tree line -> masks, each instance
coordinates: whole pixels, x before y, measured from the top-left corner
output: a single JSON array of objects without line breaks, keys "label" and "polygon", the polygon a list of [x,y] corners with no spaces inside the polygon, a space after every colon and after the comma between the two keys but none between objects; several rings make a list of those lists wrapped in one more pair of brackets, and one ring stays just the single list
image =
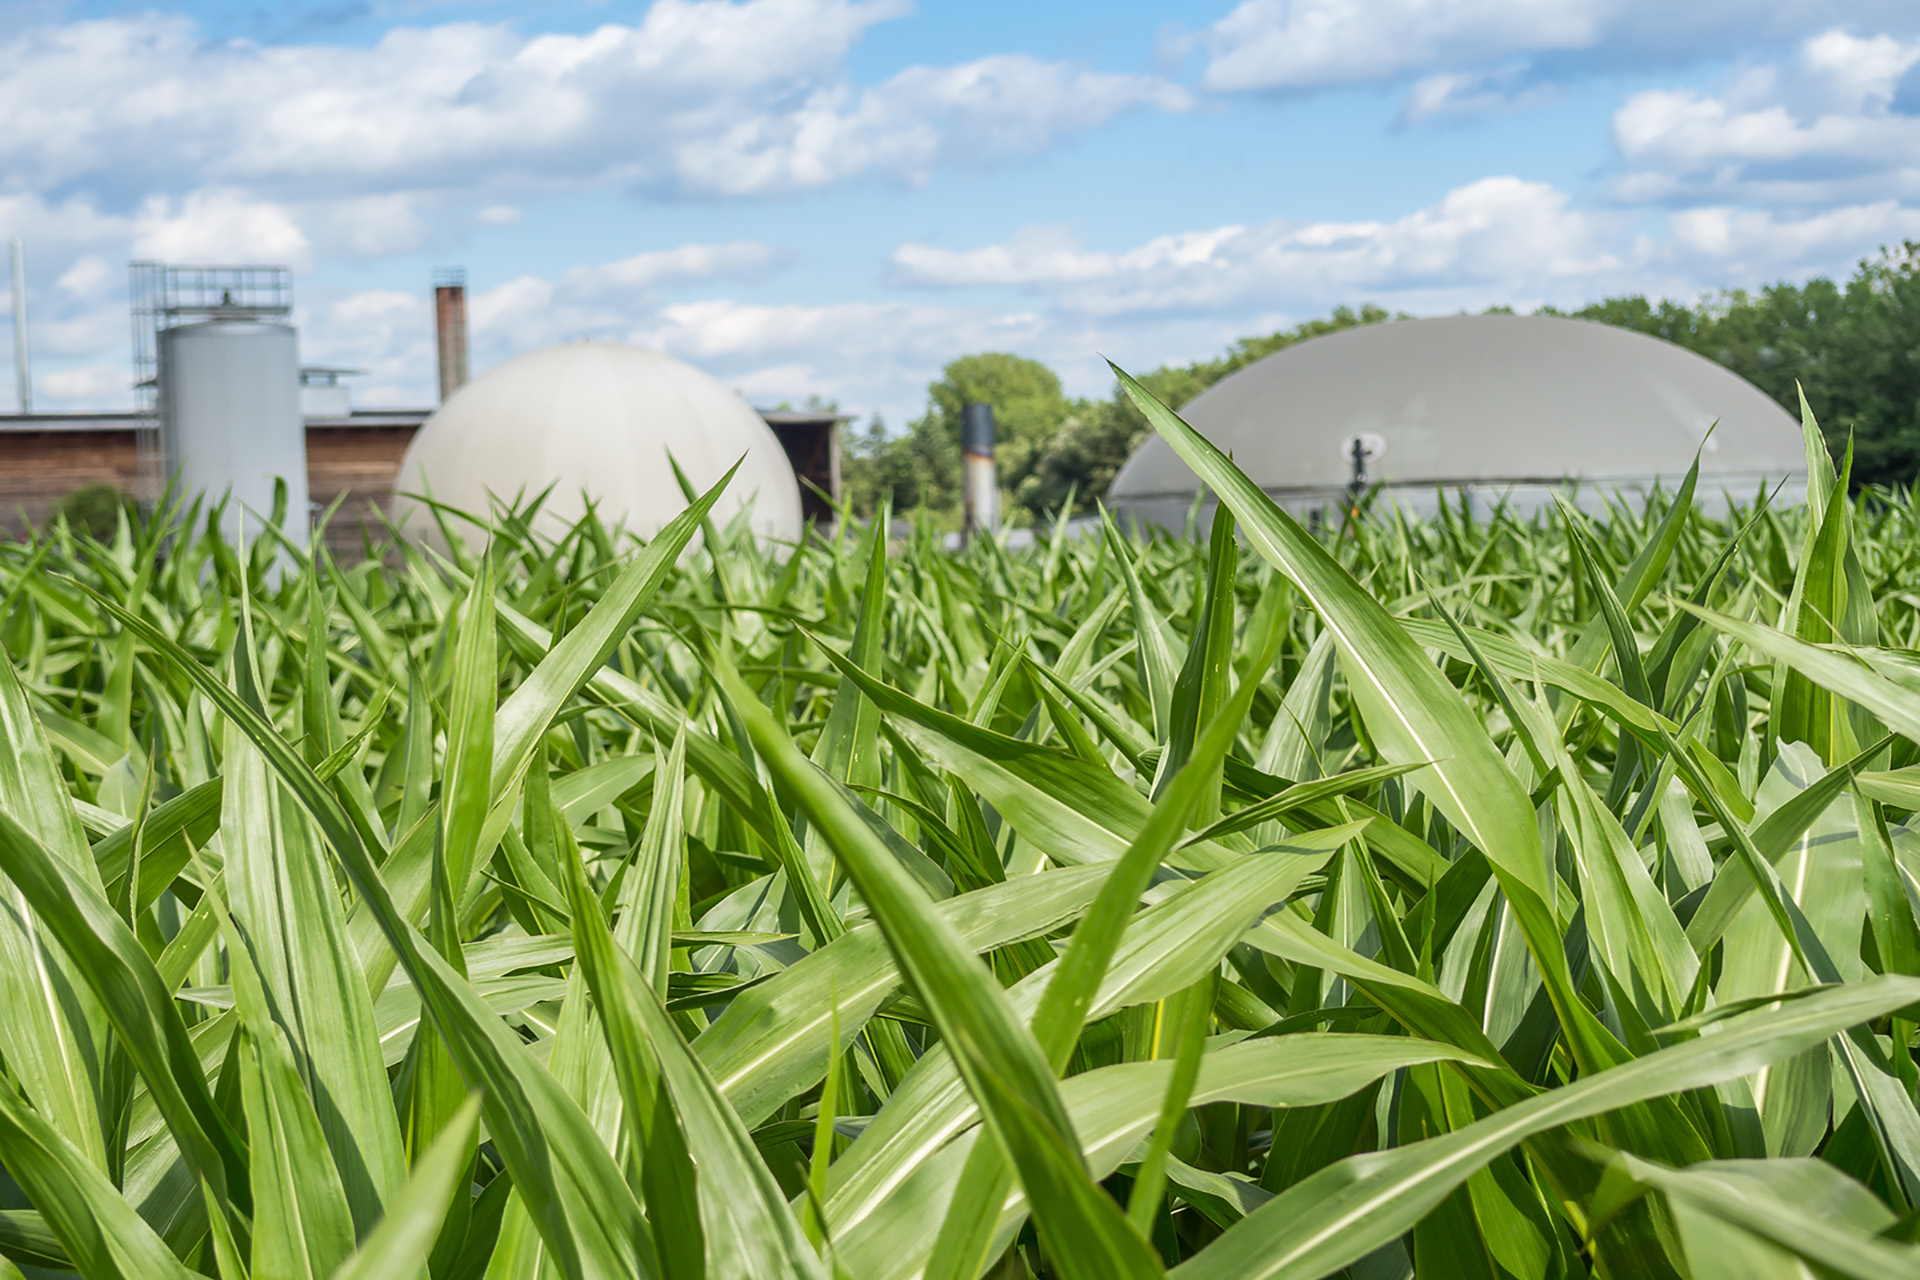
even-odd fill
[{"label": "tree line", "polygon": [[[1838,458],[1853,444],[1853,486],[1911,484],[1920,476],[1920,242],[1910,241],[1866,259],[1844,283],[1824,277],[1706,295],[1692,304],[1638,294],[1608,298],[1571,311],[1544,307],[1538,312],[1612,324],[1662,338],[1716,361],[1754,383],[1797,417],[1802,387]],[[1006,513],[1041,519],[1070,503],[1076,511],[1089,510],[1148,431],[1146,420],[1118,390],[1100,400],[1066,396],[1057,375],[1041,361],[992,351],[956,358],[930,386],[928,408],[901,433],[890,433],[877,416],[845,442],[844,493],[856,512],[867,514],[887,495],[896,510],[924,507],[950,514],[959,500],[961,406],[977,402],[994,406],[998,425],[997,455]],[[1227,375],[1286,346],[1340,330],[1407,317],[1368,303],[1267,335],[1240,339],[1218,358],[1154,369],[1139,380],[1176,409]]]}]

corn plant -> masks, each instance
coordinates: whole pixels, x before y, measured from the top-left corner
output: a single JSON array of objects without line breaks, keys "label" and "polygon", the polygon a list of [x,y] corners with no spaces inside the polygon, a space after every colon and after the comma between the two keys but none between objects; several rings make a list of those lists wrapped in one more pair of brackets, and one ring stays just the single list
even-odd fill
[{"label": "corn plant", "polygon": [[59,526],[0,549],[0,1192],[0,1267],[93,1277],[786,1278],[1696,1277],[1920,1275],[1920,926],[1920,496],[1849,492],[1809,416],[1807,495],[1702,506],[1697,475],[1639,507],[1404,516],[1379,498],[1355,521],[1307,529],[1124,374],[1139,407],[1218,498],[1204,539],[1053,526],[1022,551],[990,538],[948,555],[931,527],[878,517],[774,549],[710,518],[716,488],[644,543],[590,517],[555,540],[536,532],[534,504],[441,519],[432,545],[395,543],[354,565],[297,549],[270,524],[243,546],[222,509],[171,508],[97,541]]}]

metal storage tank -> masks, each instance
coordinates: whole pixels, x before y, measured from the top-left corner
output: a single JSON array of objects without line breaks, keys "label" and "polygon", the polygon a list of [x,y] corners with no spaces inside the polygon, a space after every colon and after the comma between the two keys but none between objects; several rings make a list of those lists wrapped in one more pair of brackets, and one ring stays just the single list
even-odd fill
[{"label": "metal storage tank", "polygon": [[[1550,507],[1557,488],[1591,511],[1616,494],[1632,505],[1658,484],[1671,492],[1700,453],[1696,503],[1713,510],[1786,482],[1783,499],[1804,490],[1805,454],[1800,424],[1762,391],[1724,367],[1660,338],[1583,320],[1541,316],[1479,315],[1386,322],[1322,336],[1276,352],[1219,381],[1178,410],[1194,429],[1233,456],[1242,470],[1281,505],[1300,516],[1339,509],[1353,481],[1384,487],[1380,500],[1431,515],[1443,491],[1486,512],[1497,501],[1522,514]],[[1150,434],[1115,477],[1107,501],[1119,514],[1179,531],[1202,485],[1164,440]],[[1202,525],[1211,523],[1211,494],[1202,499]]]},{"label": "metal storage tank", "polygon": [[166,469],[189,492],[204,492],[212,501],[229,494],[229,522],[242,507],[264,520],[272,511],[276,479],[286,481],[289,511],[283,532],[293,541],[305,546],[309,531],[304,424],[300,404],[300,371],[295,328],[250,316],[212,319],[161,329],[158,335],[158,376],[162,438]]}]

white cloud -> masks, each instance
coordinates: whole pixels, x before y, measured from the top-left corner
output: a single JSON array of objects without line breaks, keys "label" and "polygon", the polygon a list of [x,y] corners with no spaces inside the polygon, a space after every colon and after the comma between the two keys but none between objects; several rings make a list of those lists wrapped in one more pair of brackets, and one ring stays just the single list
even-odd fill
[{"label": "white cloud", "polygon": [[86,196],[71,196],[51,205],[37,192],[0,193],[0,237],[21,237],[27,244],[30,271],[41,256],[55,256],[65,264],[75,252],[122,240],[133,232],[131,218],[101,212],[94,200]]},{"label": "white cloud", "polygon": [[1409,124],[1431,118],[1468,116],[1494,110],[1514,110],[1537,106],[1551,97],[1549,86],[1529,82],[1525,63],[1511,63],[1488,71],[1446,72],[1424,76],[1408,89],[1402,105],[1402,118]]},{"label": "white cloud", "polygon": [[98,297],[118,275],[101,256],[86,254],[74,260],[57,281],[59,287],[68,294],[83,299]]},{"label": "white cloud", "polygon": [[772,264],[776,256],[771,247],[753,241],[722,244],[689,244],[666,250],[644,252],[618,261],[572,268],[562,279],[561,288],[585,297],[617,291],[629,293],[651,289],[658,284],[757,274]]},{"label": "white cloud", "polygon": [[892,302],[813,305],[747,303],[726,298],[668,305],[635,323],[627,339],[678,355],[766,403],[818,394],[853,412],[881,411],[896,427],[924,408],[926,387],[946,362],[967,351],[1012,350],[1061,364],[1086,361],[1097,345],[1077,324],[1033,310],[1011,312],[991,307]]},{"label": "white cloud", "polygon": [[1674,202],[1734,200],[1815,208],[1836,203],[1920,198],[1920,115],[1898,109],[1897,95],[1904,81],[1920,74],[1920,38],[1902,41],[1883,34],[1864,38],[1836,28],[1805,40],[1789,62],[1752,68],[1718,95],[1685,88],[1634,94],[1613,116],[1613,137],[1627,170],[1615,186],[1621,199]]},{"label": "white cloud", "polygon": [[418,250],[428,242],[431,232],[421,213],[421,201],[411,193],[391,193],[361,196],[333,202],[322,201],[309,216],[327,247],[336,247],[356,257],[379,257]]},{"label": "white cloud", "polygon": [[1920,210],[1888,200],[1795,216],[1767,210],[1726,207],[1699,207],[1675,212],[1666,219],[1671,235],[1664,254],[1671,264],[1710,265],[1723,280],[1752,281],[1819,273],[1846,274],[1860,257],[1881,245],[1920,237]]},{"label": "white cloud", "polygon": [[907,11],[902,0],[656,0],[634,25],[607,24],[587,33],[523,36],[509,26],[460,23],[392,30],[370,47],[208,41],[190,20],[153,14],[33,28],[0,45],[0,171],[40,187],[77,183],[165,188],[189,171],[200,185],[248,188],[294,204],[338,197],[600,182],[734,196],[814,188],[870,172],[916,179],[932,164],[1022,154],[1135,106],[1183,108],[1186,92],[1154,77],[1103,73],[1011,54],[949,67],[913,67],[865,89],[850,83],[843,61],[867,28]]},{"label": "white cloud", "polygon": [[[71,361],[124,348],[126,323],[116,260],[287,262],[301,273],[303,348],[312,358],[371,368],[361,397],[417,399],[431,378],[431,353],[365,309],[397,305],[389,294],[330,295],[321,262],[417,253],[446,236],[520,220],[525,201],[594,190],[696,198],[766,198],[869,177],[917,184],[942,165],[981,165],[1032,154],[1129,109],[1186,110],[1191,95],[1166,80],[1011,54],[903,69],[879,79],[857,76],[848,56],[872,26],[907,14],[911,0],[652,0],[631,19],[575,34],[529,34],[508,23],[450,22],[393,28],[368,46],[211,39],[188,17],[151,11],[85,21],[9,25],[0,47],[0,234],[26,237],[33,281],[60,281],[35,303],[36,345]],[[690,245],[510,282],[473,299],[475,325],[505,346],[632,330],[636,316],[657,318],[658,291],[697,282],[761,276],[780,262],[766,244]],[[75,377],[48,386],[106,387]]]},{"label": "white cloud", "polygon": [[1278,298],[1310,305],[1394,294],[1422,295],[1437,290],[1465,296],[1517,290],[1534,297],[1558,283],[1612,278],[1624,264],[1612,248],[1611,219],[1575,210],[1565,194],[1547,185],[1498,176],[1459,187],[1433,206],[1390,221],[1300,223],[1281,219],[1254,228],[1236,225],[1157,237],[1128,251],[1081,251],[1057,231],[1031,231],[1002,244],[959,252],[908,243],[894,253],[894,268],[901,282],[940,286],[1013,285],[1045,288],[1071,310],[1104,315],[1218,308]]},{"label": "white cloud", "polygon": [[799,362],[763,366],[731,379],[729,385],[750,403],[760,407],[771,407],[781,403],[804,403],[811,395],[830,399],[834,388],[813,366]]},{"label": "white cloud", "polygon": [[1822,76],[1831,95],[1857,112],[1871,105],[1884,109],[1891,101],[1902,76],[1920,60],[1920,40],[1904,42],[1884,33],[1866,37],[1856,36],[1844,29],[1834,28],[1805,41],[1801,56],[1810,71]]},{"label": "white cloud", "polygon": [[354,403],[362,407],[389,407],[431,404],[435,392],[436,356],[431,303],[424,294],[386,290],[368,290],[301,306],[296,318],[299,325],[302,362],[356,368],[364,372],[350,381]]},{"label": "white cloud", "polygon": [[[1642,67],[1728,58],[1844,22],[1868,29],[1913,30],[1916,16],[1909,0],[1694,0],[1680,6],[1661,0],[1244,0],[1204,30],[1174,38],[1171,53],[1198,48],[1207,56],[1200,82],[1220,92],[1313,90],[1345,85],[1420,82],[1405,108],[1409,119],[1431,113],[1431,105],[1473,85],[1481,98],[1497,100],[1533,81],[1634,65]],[[1479,83],[1497,72],[1507,85]]]},{"label": "white cloud", "polygon": [[[532,347],[587,336],[666,350],[708,371],[760,404],[820,395],[862,415],[878,408],[896,427],[923,409],[926,386],[942,365],[965,351],[1010,350],[1048,361],[1076,394],[1104,394],[1111,381],[1096,352],[1136,368],[1208,355],[1238,336],[1285,327],[1339,304],[1370,301],[1424,315],[1499,304],[1578,304],[1611,293],[1642,290],[1689,299],[1701,290],[1815,270],[1844,270],[1858,254],[1887,238],[1920,233],[1920,213],[1888,201],[1798,215],[1717,205],[1646,217],[1582,211],[1554,187],[1506,177],[1466,184],[1427,207],[1388,220],[1230,225],[1175,233],[1117,249],[1089,248],[1059,228],[1032,228],[1001,243],[956,250],[907,243],[893,255],[897,282],[945,293],[893,302],[766,303],[722,295],[690,299],[664,295],[676,285],[753,277],[776,260],[760,243],[692,244],[544,276],[527,275],[475,293],[470,302],[475,370],[482,371]],[[431,402],[434,364],[431,309],[423,294],[373,291],[307,302],[301,315],[303,359],[366,368],[353,393],[359,405]],[[966,295],[979,289],[1025,291],[1025,304]]]},{"label": "white cloud", "polygon": [[759,275],[775,261],[775,251],[762,243],[740,242],[725,244],[688,244],[665,250],[645,252],[620,260],[571,268],[555,279],[526,275],[473,295],[469,304],[474,340],[499,354],[584,337],[627,339],[637,316],[651,313],[659,286]]},{"label": "white cloud", "polygon": [[875,170],[918,181],[939,163],[977,163],[1039,152],[1060,135],[1088,129],[1136,105],[1183,111],[1192,104],[1186,91],[1154,77],[1093,72],[1020,55],[999,55],[952,67],[912,67],[869,89],[856,92],[843,86],[819,90],[789,112],[765,114],[741,121],[714,136],[692,138],[675,147],[675,168],[690,187],[732,195],[815,188]]},{"label": "white cloud", "polygon": [[[566,272],[554,280],[529,275],[472,295],[470,310],[475,369],[480,372],[524,351],[555,342],[588,337],[629,342],[669,352],[706,370],[760,404],[823,395],[858,413],[879,409],[896,424],[922,408],[926,386],[942,365],[967,350],[1021,350],[1052,361],[1089,363],[1098,344],[1081,322],[1040,311],[920,302],[846,302],[817,305],[759,303],[724,297],[665,302],[644,289],[604,292],[605,279],[636,274],[664,285],[673,271],[692,272],[705,260],[717,279],[724,263],[729,271],[757,271],[760,246],[689,246],[657,256],[677,263],[630,260]],[[341,347],[340,363],[365,364],[396,338],[366,324],[360,339],[369,344],[365,358]],[[417,357],[416,399],[425,395],[434,357],[425,347]],[[422,305],[417,317],[406,321],[426,342],[431,324]]]},{"label": "white cloud", "polygon": [[285,263],[303,270],[311,266],[310,241],[284,205],[254,199],[232,189],[196,190],[179,199],[157,194],[145,200],[134,220],[133,254],[137,258],[165,261],[226,263],[251,261]]},{"label": "white cloud", "polygon": [[1202,80],[1206,88],[1222,91],[1313,88],[1339,84],[1387,81],[1430,68],[1474,63],[1530,52],[1583,48],[1595,42],[1607,8],[1623,7],[1592,0],[1245,0],[1198,37],[1209,56]]},{"label": "white cloud", "polygon": [[39,410],[74,403],[126,402],[130,379],[127,365],[115,363],[93,363],[48,370],[36,369],[34,377],[35,409]]},{"label": "white cloud", "polygon": [[[471,298],[477,369],[539,344],[590,335],[646,343],[689,358],[760,401],[823,394],[857,410],[915,413],[937,367],[966,350],[1013,349],[1050,361],[1082,392],[1106,387],[1096,350],[1139,366],[1206,354],[1233,338],[1367,299],[1417,312],[1583,300],[1627,289],[1673,293],[1846,268],[1881,242],[1920,233],[1920,15],[1907,0],[1711,0],[1656,8],[1650,0],[1247,0],[1190,42],[1206,55],[1203,84],[1219,91],[1400,83],[1407,122],[1530,104],[1564,74],[1611,61],[1643,70],[1708,51],[1735,63],[1724,88],[1637,94],[1613,119],[1621,165],[1604,206],[1517,176],[1468,181],[1429,206],[1369,220],[1201,224],[1117,246],[1090,245],[1062,227],[1034,227],[993,244],[902,243],[891,257],[892,284],[927,291],[893,301],[768,302],[760,285],[786,258],[757,241],[684,245],[512,279]],[[658,0],[632,20],[573,35],[526,35],[506,24],[452,23],[397,29],[367,47],[210,41],[188,19],[150,15],[36,27],[0,39],[0,234],[28,238],[45,396],[125,402],[125,374],[101,355],[126,341],[117,263],[127,255],[315,263],[413,252],[591,188],[706,200],[774,197],[872,177],[914,183],[939,169],[1032,155],[1129,110],[1186,111],[1194,98],[1172,82],[1011,53],[862,80],[849,56],[869,29],[906,11],[906,0]],[[369,370],[354,391],[360,404],[423,403],[433,394],[432,322],[425,296],[389,290],[331,293],[324,273],[301,278],[303,356]],[[834,297],[862,298],[865,277]]]},{"label": "white cloud", "polygon": [[674,352],[700,358],[756,358],[800,352],[848,363],[877,355],[913,353],[946,359],[958,352],[1029,342],[1040,336],[1044,320],[1037,312],[984,313],[952,307],[900,302],[861,302],[820,305],[743,303],[723,298],[664,306],[653,323],[640,326],[634,337]]}]

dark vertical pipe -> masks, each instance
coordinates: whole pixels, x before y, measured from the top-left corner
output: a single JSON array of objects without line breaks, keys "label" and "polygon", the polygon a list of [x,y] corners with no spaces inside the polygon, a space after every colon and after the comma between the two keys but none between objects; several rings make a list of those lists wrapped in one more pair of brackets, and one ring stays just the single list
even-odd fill
[{"label": "dark vertical pipe", "polygon": [[440,398],[443,403],[468,380],[468,343],[464,268],[450,268],[436,271],[434,278],[435,313]]},{"label": "dark vertical pipe", "polygon": [[967,404],[962,408],[961,443],[963,470],[964,532],[968,539],[979,533],[991,534],[999,529],[999,493],[994,452],[996,427],[993,409],[986,404]]}]

